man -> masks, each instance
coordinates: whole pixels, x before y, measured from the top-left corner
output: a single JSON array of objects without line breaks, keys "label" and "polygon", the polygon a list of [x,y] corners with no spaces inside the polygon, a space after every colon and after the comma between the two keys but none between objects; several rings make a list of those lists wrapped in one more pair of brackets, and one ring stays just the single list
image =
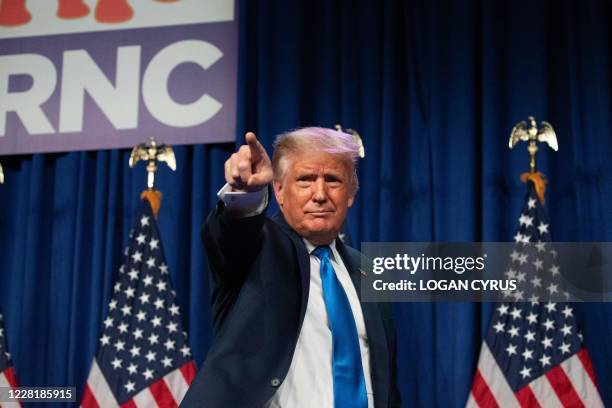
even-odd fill
[{"label": "man", "polygon": [[[350,135],[330,129],[304,128],[277,137],[272,162],[253,133],[246,133],[246,143],[224,163],[226,184],[219,193],[220,201],[203,228],[203,239],[207,250],[213,278],[212,299],[215,337],[204,364],[181,405],[187,407],[273,407],[292,408],[307,407],[362,408],[397,407],[400,403],[396,384],[395,333],[388,305],[359,302],[360,256],[358,252],[344,245],[337,237],[358,188],[355,166],[359,148]],[[281,211],[274,219],[265,218],[270,182]]]}]

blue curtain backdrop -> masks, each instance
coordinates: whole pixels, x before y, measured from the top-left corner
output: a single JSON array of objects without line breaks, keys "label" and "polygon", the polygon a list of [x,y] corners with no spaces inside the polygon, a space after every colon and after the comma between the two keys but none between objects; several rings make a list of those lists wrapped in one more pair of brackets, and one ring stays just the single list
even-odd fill
[{"label": "blue curtain backdrop", "polygon": [[[612,121],[611,5],[609,1],[378,1],[318,0],[299,2],[244,1],[240,3],[239,142],[245,130],[254,130],[268,148],[277,133],[303,125],[341,125],[361,131],[368,154],[360,164],[361,188],[348,222],[353,241],[509,241],[514,234],[525,189],[517,176],[528,168],[524,146],[509,152],[506,141],[513,125],[531,114],[554,125],[561,146],[558,154],[542,148],[537,165],[548,176],[547,209],[555,241],[612,241]],[[4,312],[9,345],[21,384],[31,386],[77,386],[80,397],[110,298],[110,290],[145,181],[145,169],[129,170],[127,150],[2,157],[7,182],[0,187],[0,309]],[[223,163],[235,145],[176,146],[178,170],[160,170],[158,187],[165,193],[158,221],[175,288],[197,364],[202,363],[211,340],[207,260],[199,239],[199,226],[215,202],[215,193],[223,182]],[[491,304],[396,304],[395,309],[399,340],[400,385],[405,407],[462,406],[467,398]],[[612,304],[576,305],[606,406],[612,406]]]}]

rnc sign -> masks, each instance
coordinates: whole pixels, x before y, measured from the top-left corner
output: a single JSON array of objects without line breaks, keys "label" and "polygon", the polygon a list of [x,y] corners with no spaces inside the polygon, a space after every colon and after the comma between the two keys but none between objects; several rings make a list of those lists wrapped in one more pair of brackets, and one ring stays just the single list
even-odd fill
[{"label": "rnc sign", "polygon": [[234,0],[0,0],[0,155],[58,151],[83,150],[130,147],[152,136],[165,143],[185,144],[233,141],[235,137],[237,73],[237,20]]}]

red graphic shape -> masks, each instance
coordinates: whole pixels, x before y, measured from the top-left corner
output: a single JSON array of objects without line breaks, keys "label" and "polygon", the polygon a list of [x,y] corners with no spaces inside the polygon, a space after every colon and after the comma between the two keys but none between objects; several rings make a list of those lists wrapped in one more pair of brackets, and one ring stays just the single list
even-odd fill
[{"label": "red graphic shape", "polygon": [[90,10],[87,4],[85,4],[83,0],[58,0],[58,6],[57,17],[64,19],[73,19],[83,17],[89,14]]},{"label": "red graphic shape", "polygon": [[120,23],[125,22],[131,19],[133,15],[133,10],[127,0],[98,0],[95,11],[95,17],[98,22],[105,23]]},{"label": "red graphic shape", "polygon": [[5,26],[15,26],[22,25],[28,23],[31,19],[31,15],[27,9],[26,10],[25,0],[0,0],[0,25]]}]

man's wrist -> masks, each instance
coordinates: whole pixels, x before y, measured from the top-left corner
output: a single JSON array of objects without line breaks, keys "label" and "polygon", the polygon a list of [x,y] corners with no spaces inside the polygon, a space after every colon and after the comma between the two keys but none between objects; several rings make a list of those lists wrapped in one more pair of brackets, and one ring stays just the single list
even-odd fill
[{"label": "man's wrist", "polygon": [[232,191],[231,186],[227,183],[217,192],[217,197],[224,202],[226,209],[236,214],[239,218],[253,216],[261,214],[267,206],[268,202],[268,193],[267,188],[252,192]]}]

